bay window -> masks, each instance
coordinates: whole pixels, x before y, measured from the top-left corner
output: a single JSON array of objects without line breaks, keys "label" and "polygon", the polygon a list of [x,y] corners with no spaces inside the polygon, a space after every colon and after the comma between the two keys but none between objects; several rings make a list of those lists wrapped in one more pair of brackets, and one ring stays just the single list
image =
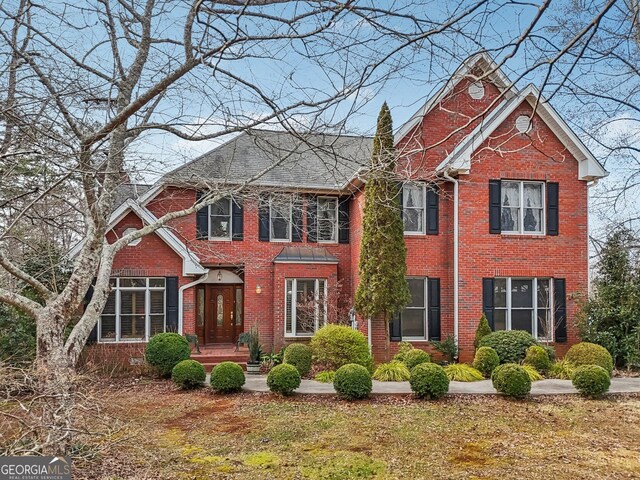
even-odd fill
[{"label": "bay window", "polygon": [[165,278],[111,278],[111,291],[99,321],[98,329],[100,342],[135,341],[147,341],[153,334],[164,332],[166,327],[165,302]]},{"label": "bay window", "polygon": [[327,283],[325,279],[285,279],[285,336],[312,336],[316,330],[325,324],[327,320],[326,302],[327,290]]}]

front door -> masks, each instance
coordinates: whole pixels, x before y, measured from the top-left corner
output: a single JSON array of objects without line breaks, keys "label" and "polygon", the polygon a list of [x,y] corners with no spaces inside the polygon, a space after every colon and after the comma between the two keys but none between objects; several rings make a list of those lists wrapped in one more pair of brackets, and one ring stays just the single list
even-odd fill
[{"label": "front door", "polygon": [[233,343],[235,339],[234,306],[234,286],[211,286],[209,293],[209,317],[206,322],[206,343]]}]

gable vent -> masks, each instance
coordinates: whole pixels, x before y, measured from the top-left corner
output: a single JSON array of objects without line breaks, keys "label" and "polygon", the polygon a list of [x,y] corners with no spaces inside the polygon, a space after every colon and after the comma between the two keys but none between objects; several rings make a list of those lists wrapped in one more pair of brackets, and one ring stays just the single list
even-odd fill
[{"label": "gable vent", "polygon": [[485,91],[483,83],[480,81],[476,81],[478,82],[471,83],[468,88],[468,92],[471,98],[477,100],[481,99],[484,97]]},{"label": "gable vent", "polygon": [[531,126],[531,122],[529,117],[525,115],[521,115],[519,116],[518,116],[515,122],[515,126],[519,133],[526,133],[530,130]]}]

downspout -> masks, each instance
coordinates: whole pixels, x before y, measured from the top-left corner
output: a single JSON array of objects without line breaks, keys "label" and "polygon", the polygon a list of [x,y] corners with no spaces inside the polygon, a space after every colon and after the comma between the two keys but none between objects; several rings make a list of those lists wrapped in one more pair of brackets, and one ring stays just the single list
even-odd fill
[{"label": "downspout", "polygon": [[188,288],[192,287],[203,282],[207,280],[210,272],[208,269],[207,271],[203,276],[196,280],[190,283],[186,284],[179,288],[178,307],[178,330],[181,335],[183,334],[183,297],[184,291]]},{"label": "downspout", "polygon": [[459,199],[458,188],[459,184],[458,180],[450,176],[448,171],[443,171],[443,177],[448,181],[453,183],[454,187],[454,339],[456,347],[458,347],[459,333],[459,216],[458,212],[459,208]]}]

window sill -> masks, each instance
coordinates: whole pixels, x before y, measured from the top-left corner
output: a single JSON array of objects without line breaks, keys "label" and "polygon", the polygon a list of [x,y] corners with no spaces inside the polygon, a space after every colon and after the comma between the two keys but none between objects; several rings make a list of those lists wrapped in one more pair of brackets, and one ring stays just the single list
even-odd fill
[{"label": "window sill", "polygon": [[293,340],[311,340],[311,339],[313,335],[293,335],[289,334],[284,336],[284,339]]},{"label": "window sill", "polygon": [[415,343],[427,343],[430,341],[426,338],[412,337],[404,337],[400,340],[404,342]]},{"label": "window sill", "polygon": [[208,240],[211,241],[227,242],[231,242],[233,240],[229,237],[209,237]]},{"label": "window sill", "polygon": [[519,233],[511,233],[503,232],[500,234],[502,238],[523,239],[530,239],[539,240],[546,239],[550,236],[540,233],[531,234]]},{"label": "window sill", "polygon": [[144,344],[148,343],[148,340],[141,339],[121,340],[108,340],[100,339],[95,343],[109,345],[113,345],[118,344],[116,345],[127,344],[135,344],[137,343]]},{"label": "window sill", "polygon": [[427,234],[424,232],[409,232],[405,231],[404,233],[403,231],[404,236],[424,236]]}]

